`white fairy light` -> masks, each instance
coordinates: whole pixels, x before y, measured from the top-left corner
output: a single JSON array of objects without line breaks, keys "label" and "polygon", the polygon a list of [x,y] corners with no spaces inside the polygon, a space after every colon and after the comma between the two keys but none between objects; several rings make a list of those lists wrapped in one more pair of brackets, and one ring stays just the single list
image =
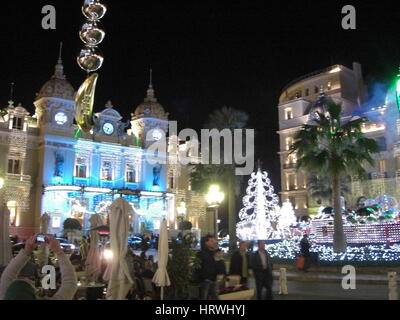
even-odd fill
[{"label": "white fairy light", "polygon": [[244,241],[266,240],[270,238],[276,230],[272,224],[277,222],[274,213],[279,202],[278,196],[274,193],[274,189],[266,172],[262,172],[260,167],[256,173],[252,173],[246,193],[243,199],[244,206],[239,213],[239,217],[241,220],[237,225],[237,234],[238,238]]}]

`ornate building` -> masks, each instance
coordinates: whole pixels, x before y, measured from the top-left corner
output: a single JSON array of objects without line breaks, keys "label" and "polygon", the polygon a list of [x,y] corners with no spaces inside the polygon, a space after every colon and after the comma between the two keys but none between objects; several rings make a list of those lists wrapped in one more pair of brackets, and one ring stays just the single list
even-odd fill
[{"label": "ornate building", "polygon": [[[170,229],[178,228],[177,205],[177,198],[184,198],[188,206],[187,219],[191,220],[195,228],[200,229],[199,217],[205,216],[206,208],[204,198],[190,191],[189,181],[190,165],[183,166],[178,163],[173,165],[169,164],[171,157],[178,157],[184,153],[185,142],[178,142],[181,146],[176,153],[156,153],[146,148],[152,143],[159,140],[168,133],[168,114],[157,101],[151,80],[145,101],[138,106],[132,115],[131,122],[124,122],[116,107],[109,101],[103,111],[94,115],[94,129],[88,134],[82,133],[79,139],[75,138],[76,126],[74,122],[74,104],[75,90],[65,77],[61,57],[55,68],[55,73],[49,81],[43,85],[34,102],[35,113],[32,117],[21,105],[15,107],[11,100],[3,118],[0,118],[0,176],[4,176],[5,182],[4,188],[0,190],[0,198],[11,210],[11,232],[25,238],[39,230],[40,215],[46,212],[50,215],[50,233],[58,233],[62,231],[63,222],[66,218],[73,217],[80,220],[85,231],[89,229],[88,221],[91,214],[98,212],[107,219],[108,207],[115,198],[122,196],[130,202],[134,210],[131,222],[133,233],[140,233],[146,231],[157,232],[162,219],[166,217]],[[199,159],[192,159],[194,164]]]},{"label": "ornate building", "polygon": [[281,161],[282,202],[289,200],[294,205],[297,216],[303,216],[315,213],[320,205],[316,203],[316,199],[312,199],[307,188],[307,176],[304,171],[296,171],[296,154],[289,155],[289,149],[293,142],[293,137],[298,130],[312,118],[316,110],[324,113],[325,103],[328,96],[336,102],[342,103],[343,107],[342,117],[344,121],[349,120],[355,115],[368,117],[372,123],[364,127],[363,131],[368,137],[376,139],[380,146],[380,153],[374,156],[376,163],[375,167],[365,166],[370,179],[361,181],[355,176],[349,178],[348,184],[350,192],[345,195],[346,205],[351,208],[356,208],[361,198],[372,199],[383,194],[400,197],[400,159],[399,116],[394,92],[389,91],[386,97],[382,97],[382,104],[377,106],[370,106],[367,102],[367,90],[363,80],[361,65],[353,62],[353,70],[339,64],[310,74],[293,81],[287,85],[280,97],[279,114],[280,157]]}]

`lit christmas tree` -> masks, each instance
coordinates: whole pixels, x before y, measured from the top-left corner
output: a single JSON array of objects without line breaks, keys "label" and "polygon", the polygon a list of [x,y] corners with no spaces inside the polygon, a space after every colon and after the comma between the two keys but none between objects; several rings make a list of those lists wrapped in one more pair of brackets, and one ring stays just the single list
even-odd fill
[{"label": "lit christmas tree", "polygon": [[295,213],[293,209],[293,207],[290,201],[289,200],[286,202],[284,202],[280,211],[278,223],[278,227],[280,234],[282,238],[287,238],[291,237],[291,229],[290,227],[297,224],[297,221]]},{"label": "lit christmas tree", "polygon": [[279,200],[278,196],[274,193],[274,189],[266,172],[262,172],[259,165],[258,171],[253,173],[249,181],[249,185],[246,191],[246,196],[244,196],[243,201],[244,206],[239,213],[239,217],[241,221],[237,224],[237,235],[240,240],[245,241],[249,241],[266,240],[274,237],[277,232],[277,214]]}]

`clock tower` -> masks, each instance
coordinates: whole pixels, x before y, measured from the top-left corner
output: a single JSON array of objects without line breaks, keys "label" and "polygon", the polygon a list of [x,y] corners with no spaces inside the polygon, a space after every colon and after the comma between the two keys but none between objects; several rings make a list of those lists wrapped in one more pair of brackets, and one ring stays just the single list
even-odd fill
[{"label": "clock tower", "polygon": [[106,109],[99,113],[95,114],[93,119],[94,123],[94,140],[97,141],[120,142],[121,139],[125,137],[125,128],[130,124],[121,122],[122,117],[119,112],[115,110],[113,105],[111,101],[108,101],[106,105]]},{"label": "clock tower", "polygon": [[[146,97],[143,103],[138,106],[132,115],[131,126],[131,130],[134,137],[134,143],[136,146],[146,148],[154,142],[166,137],[168,129],[168,113],[166,113],[163,107],[157,100],[155,97],[155,93],[152,82],[152,70],[150,70],[150,82]],[[151,140],[147,141],[145,140],[149,132],[151,132],[150,136]]]},{"label": "clock tower", "polygon": [[39,127],[43,133],[50,131],[66,131],[73,130],[72,127],[75,113],[74,108],[74,100],[76,92],[64,74],[64,70],[61,57],[62,43],[60,46],[60,56],[56,65],[54,74],[50,80],[44,84],[38,94],[34,103],[36,110],[35,114],[38,122]]}]

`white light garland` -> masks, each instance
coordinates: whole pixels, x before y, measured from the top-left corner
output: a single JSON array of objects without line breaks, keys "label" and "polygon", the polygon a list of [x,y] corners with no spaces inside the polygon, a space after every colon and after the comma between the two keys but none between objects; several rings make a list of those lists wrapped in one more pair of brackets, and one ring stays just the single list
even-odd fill
[{"label": "white light garland", "polygon": [[[333,247],[328,245],[314,244],[309,251],[318,253],[319,261],[324,262],[383,262],[400,262],[400,245],[395,245],[388,247],[385,245],[365,245],[361,247],[348,247],[346,253],[333,253]],[[267,245],[266,249],[272,258],[288,260],[294,260],[299,253],[300,249],[298,240],[285,240],[281,242]]]},{"label": "white light garland", "polygon": [[239,213],[239,217],[241,220],[237,225],[237,234],[238,238],[244,241],[266,240],[271,238],[277,231],[277,209],[279,201],[278,196],[274,193],[274,189],[269,178],[267,173],[258,169],[257,173],[252,173],[246,193],[243,199],[244,206]]}]

